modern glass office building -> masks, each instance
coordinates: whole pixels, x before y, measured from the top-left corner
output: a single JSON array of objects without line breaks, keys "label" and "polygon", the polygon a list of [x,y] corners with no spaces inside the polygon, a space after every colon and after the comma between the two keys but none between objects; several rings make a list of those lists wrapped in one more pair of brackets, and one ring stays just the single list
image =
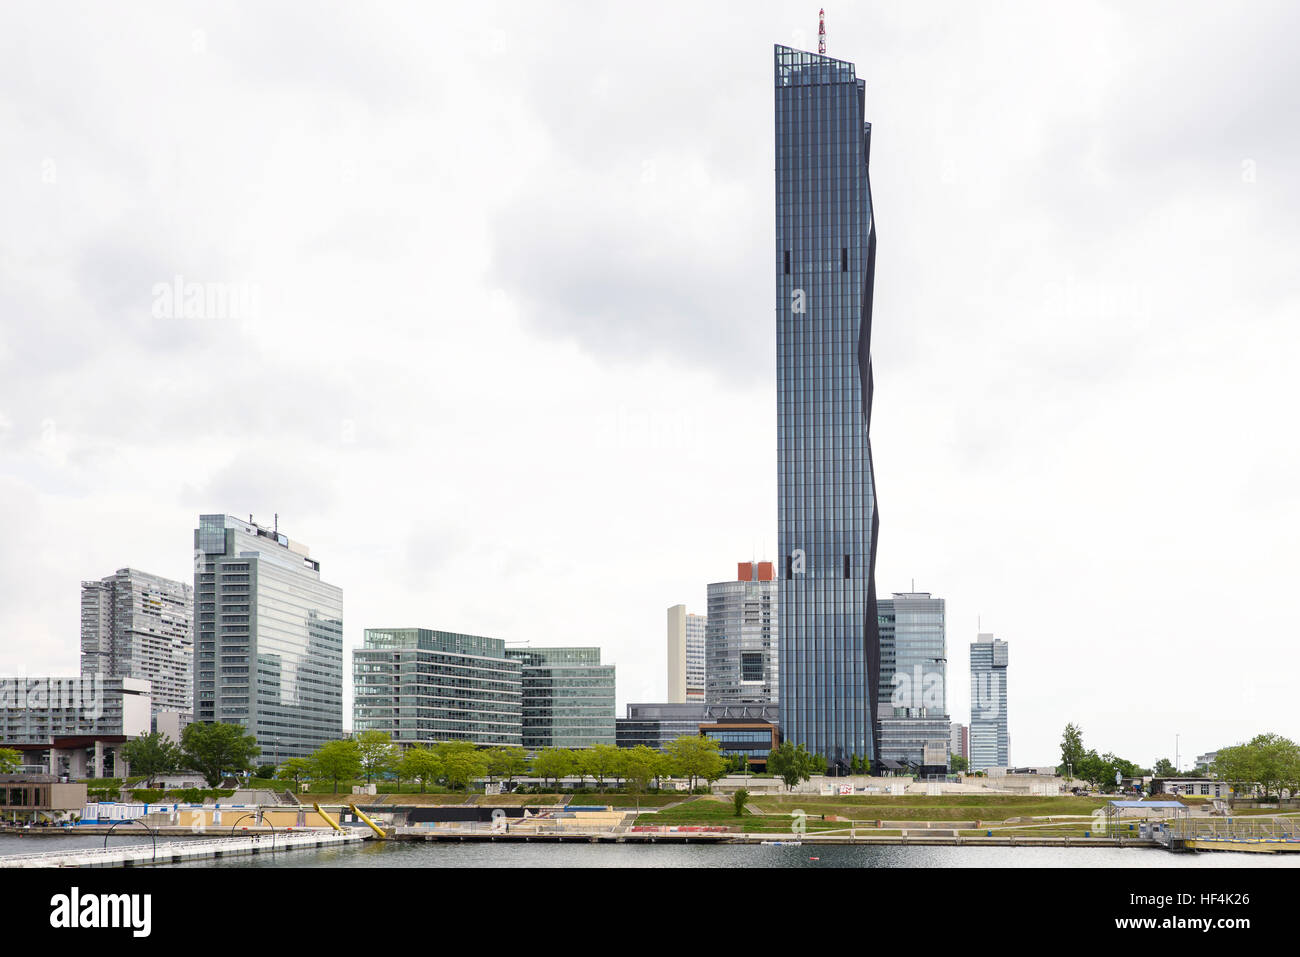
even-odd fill
[{"label": "modern glass office building", "polygon": [[504,640],[419,628],[365,629],[364,646],[353,652],[354,692],[354,731],[377,730],[387,732],[399,746],[428,745],[445,741],[469,741],[482,746],[522,745],[522,667],[520,661],[507,655]]},{"label": "modern glass office building", "polygon": [[777,703],[779,695],[777,582],[772,562],[739,562],[736,580],[712,583],[707,586],[706,701],[711,704],[760,704]]},{"label": "modern glass office building", "polygon": [[923,592],[896,593],[878,602],[881,665],[878,701],[880,760],[936,774],[946,768],[951,734],[946,697],[946,601]]},{"label": "modern glass office building", "polygon": [[865,120],[865,86],[850,63],[777,45],[775,49],[777,428],[778,460],[779,621],[780,723],[784,738],[808,747],[845,771],[853,754],[877,758],[876,712],[880,655],[874,574],[878,524],[869,432],[872,392],[870,352],[875,236],[868,168],[871,127]]},{"label": "modern glass office building", "polygon": [[288,758],[308,756],[326,742],[342,738],[343,698],[342,590],[321,580],[320,563],[309,556],[308,548],[271,529],[224,514],[203,514],[194,535],[195,551],[194,599],[197,637],[194,704],[196,721],[242,724],[254,735],[261,749],[259,760],[278,763]]},{"label": "modern glass office building", "polygon": [[1009,767],[1009,753],[1007,683],[1008,645],[1006,641],[996,639],[993,634],[979,634],[976,642],[970,644],[971,701],[971,718],[969,730],[970,767],[972,771],[986,770],[991,767]]},{"label": "modern glass office building", "polygon": [[596,647],[553,647],[549,648],[506,648],[505,656],[520,663],[522,686],[522,743],[525,748],[584,748],[599,744],[615,745],[615,665],[601,665],[601,650]]}]

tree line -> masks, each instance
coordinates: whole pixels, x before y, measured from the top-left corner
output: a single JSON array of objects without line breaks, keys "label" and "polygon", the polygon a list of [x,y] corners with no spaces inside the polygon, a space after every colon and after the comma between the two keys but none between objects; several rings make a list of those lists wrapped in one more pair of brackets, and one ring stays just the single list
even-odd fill
[{"label": "tree line", "polygon": [[[561,780],[577,777],[580,787],[591,781],[600,789],[610,785],[644,791],[668,778],[686,779],[692,791],[700,783],[710,784],[727,774],[750,770],[746,755],[724,756],[716,739],[686,733],[657,750],[644,745],[624,749],[606,743],[578,749],[544,748],[530,756],[522,746],[481,747],[463,740],[401,748],[386,731],[364,731],[350,738],[328,742],[310,756],[258,767],[255,780],[290,782],[299,788],[310,782],[331,782],[336,793],[341,782],[387,780],[415,785],[422,792],[434,786],[460,790],[479,780],[510,785],[519,777],[541,778],[545,784],[557,787]],[[149,780],[184,769],[200,771],[210,786],[216,786],[225,776],[252,771],[260,749],[253,736],[236,724],[193,724],[186,727],[179,745],[157,732],[123,744],[122,753],[134,774]],[[787,741],[768,754],[767,770],[791,787],[826,769],[825,759]]]},{"label": "tree line", "polygon": [[1247,743],[1220,749],[1211,765],[1196,772],[1178,772],[1167,758],[1161,758],[1150,771],[1111,753],[1100,755],[1083,747],[1082,730],[1071,722],[1066,726],[1061,745],[1062,762],[1057,770],[1059,774],[1069,774],[1105,791],[1114,787],[1116,771],[1123,777],[1143,777],[1170,778],[1211,775],[1226,782],[1258,786],[1266,796],[1300,792],[1300,746],[1289,739],[1273,733],[1260,734]]}]

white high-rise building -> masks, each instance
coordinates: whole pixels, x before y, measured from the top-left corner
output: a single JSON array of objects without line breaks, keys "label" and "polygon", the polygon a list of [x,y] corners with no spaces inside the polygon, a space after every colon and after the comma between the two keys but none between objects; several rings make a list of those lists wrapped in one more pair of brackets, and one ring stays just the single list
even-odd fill
[{"label": "white high-rise building", "polygon": [[107,677],[140,679],[150,682],[150,699],[154,716],[163,711],[190,713],[193,708],[194,619],[192,586],[127,567],[102,580],[81,582],[81,675],[103,675]]},{"label": "white high-rise building", "polygon": [[667,612],[667,651],[668,703],[704,702],[706,670],[705,659],[707,616],[688,613],[684,604],[670,606]]}]

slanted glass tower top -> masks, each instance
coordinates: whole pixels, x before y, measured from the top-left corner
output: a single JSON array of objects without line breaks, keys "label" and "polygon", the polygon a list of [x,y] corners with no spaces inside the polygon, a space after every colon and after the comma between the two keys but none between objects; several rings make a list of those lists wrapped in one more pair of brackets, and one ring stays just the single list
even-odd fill
[{"label": "slanted glass tower top", "polygon": [[780,719],[784,736],[846,769],[852,756],[877,757],[876,723],[880,652],[874,574],[878,527],[869,432],[872,391],[870,342],[875,240],[868,168],[871,129],[865,121],[865,85],[850,63],[777,45],[775,49],[776,246],[775,250],[778,424],[778,540],[784,566],[780,571],[779,624]]}]

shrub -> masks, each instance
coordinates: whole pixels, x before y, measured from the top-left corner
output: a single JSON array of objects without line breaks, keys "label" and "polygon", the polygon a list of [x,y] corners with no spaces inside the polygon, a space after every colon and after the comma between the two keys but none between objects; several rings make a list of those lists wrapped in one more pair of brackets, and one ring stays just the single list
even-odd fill
[{"label": "shrub", "polygon": [[747,802],[749,797],[748,789],[742,788],[736,791],[733,796],[734,809],[736,816],[741,816],[744,812],[744,807]]}]

